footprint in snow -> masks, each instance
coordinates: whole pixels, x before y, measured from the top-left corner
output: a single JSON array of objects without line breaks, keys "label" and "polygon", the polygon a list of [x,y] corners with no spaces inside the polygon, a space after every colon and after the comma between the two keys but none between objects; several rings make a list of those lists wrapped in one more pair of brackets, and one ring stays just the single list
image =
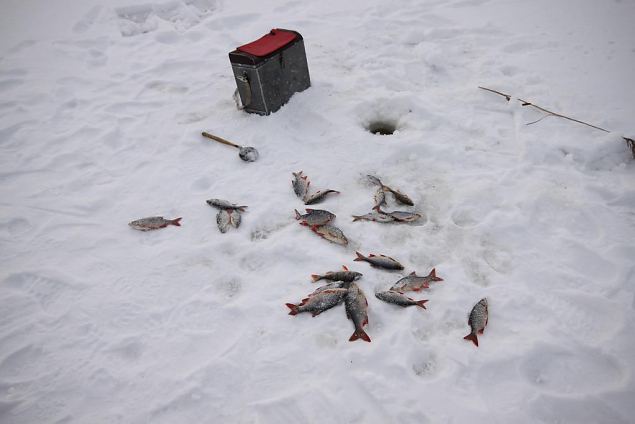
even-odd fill
[{"label": "footprint in snow", "polygon": [[585,395],[605,392],[621,385],[627,374],[623,368],[612,356],[605,354],[598,350],[576,347],[574,352],[552,345],[540,345],[526,355],[520,366],[521,373],[528,383],[544,392],[559,395]]}]

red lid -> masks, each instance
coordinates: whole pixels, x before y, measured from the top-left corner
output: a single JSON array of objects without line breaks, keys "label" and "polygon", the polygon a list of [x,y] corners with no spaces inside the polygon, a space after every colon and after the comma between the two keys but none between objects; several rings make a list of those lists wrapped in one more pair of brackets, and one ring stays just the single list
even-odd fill
[{"label": "red lid", "polygon": [[255,41],[244,45],[237,48],[239,51],[260,57],[268,55],[294,41],[297,37],[295,32],[278,29],[272,29],[268,34]]}]

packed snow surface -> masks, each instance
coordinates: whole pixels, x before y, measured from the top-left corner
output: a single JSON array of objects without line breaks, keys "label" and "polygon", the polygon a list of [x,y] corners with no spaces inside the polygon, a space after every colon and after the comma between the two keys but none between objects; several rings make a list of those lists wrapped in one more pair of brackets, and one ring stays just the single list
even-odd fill
[{"label": "packed snow surface", "polygon": [[[159,1],[4,0],[0,6],[0,422],[4,423],[630,423],[635,415],[635,165],[619,135],[633,137],[635,129],[635,1],[478,0],[326,1],[185,0]],[[231,98],[235,85],[226,53],[276,27],[298,30],[304,37],[313,86],[267,117],[239,112]],[[316,288],[309,275],[338,270],[343,264],[364,274],[358,282],[369,301],[369,342],[348,340],[354,330],[341,305],[314,318],[307,314],[289,317],[285,302],[297,302]],[[347,248],[329,243],[296,222],[294,209],[305,210],[291,188],[292,171],[308,174],[314,188],[339,190],[316,207],[330,210],[350,242]],[[404,226],[352,221],[351,216],[370,212],[375,189],[365,176],[370,173],[412,197],[422,221]],[[373,296],[413,270],[424,276],[434,267],[443,281],[411,297],[429,300],[426,308],[398,308]],[[612,130],[611,135],[552,116],[528,127],[543,114],[477,88],[481,84]],[[220,234],[208,198],[219,198],[247,206],[240,228]],[[477,347],[465,339],[470,308],[485,296],[489,302],[489,323]],[[403,272],[380,271],[354,260],[356,251],[390,255],[406,266]],[[182,219],[181,225],[144,233],[129,228],[129,221],[154,215]],[[241,162],[236,150],[201,137],[204,130],[260,151],[259,161]],[[375,135],[366,130],[382,122],[397,127],[394,135]]]}]

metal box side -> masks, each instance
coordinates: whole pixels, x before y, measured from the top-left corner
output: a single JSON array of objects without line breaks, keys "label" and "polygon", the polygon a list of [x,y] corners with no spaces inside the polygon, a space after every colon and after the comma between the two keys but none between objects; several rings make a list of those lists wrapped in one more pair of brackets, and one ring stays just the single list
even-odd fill
[{"label": "metal box side", "polygon": [[276,111],[286,104],[294,93],[303,91],[310,86],[310,78],[303,40],[300,35],[296,41],[281,49],[271,56],[266,58],[259,58],[251,62],[249,55],[237,52],[231,52],[229,56],[240,97],[246,112],[268,115]]}]

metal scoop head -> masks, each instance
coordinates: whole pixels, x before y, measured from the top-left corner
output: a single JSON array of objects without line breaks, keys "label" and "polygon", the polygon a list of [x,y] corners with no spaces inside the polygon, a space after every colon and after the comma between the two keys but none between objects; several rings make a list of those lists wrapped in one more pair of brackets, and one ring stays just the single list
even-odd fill
[{"label": "metal scoop head", "polygon": [[257,160],[259,156],[258,151],[254,147],[250,147],[242,146],[206,132],[202,132],[203,136],[224,144],[234,147],[239,149],[239,157],[244,161],[249,162],[253,162]]},{"label": "metal scoop head", "polygon": [[253,162],[257,160],[259,156],[259,154],[257,150],[253,147],[247,147],[241,146],[239,150],[239,157],[244,161],[249,162]]}]

